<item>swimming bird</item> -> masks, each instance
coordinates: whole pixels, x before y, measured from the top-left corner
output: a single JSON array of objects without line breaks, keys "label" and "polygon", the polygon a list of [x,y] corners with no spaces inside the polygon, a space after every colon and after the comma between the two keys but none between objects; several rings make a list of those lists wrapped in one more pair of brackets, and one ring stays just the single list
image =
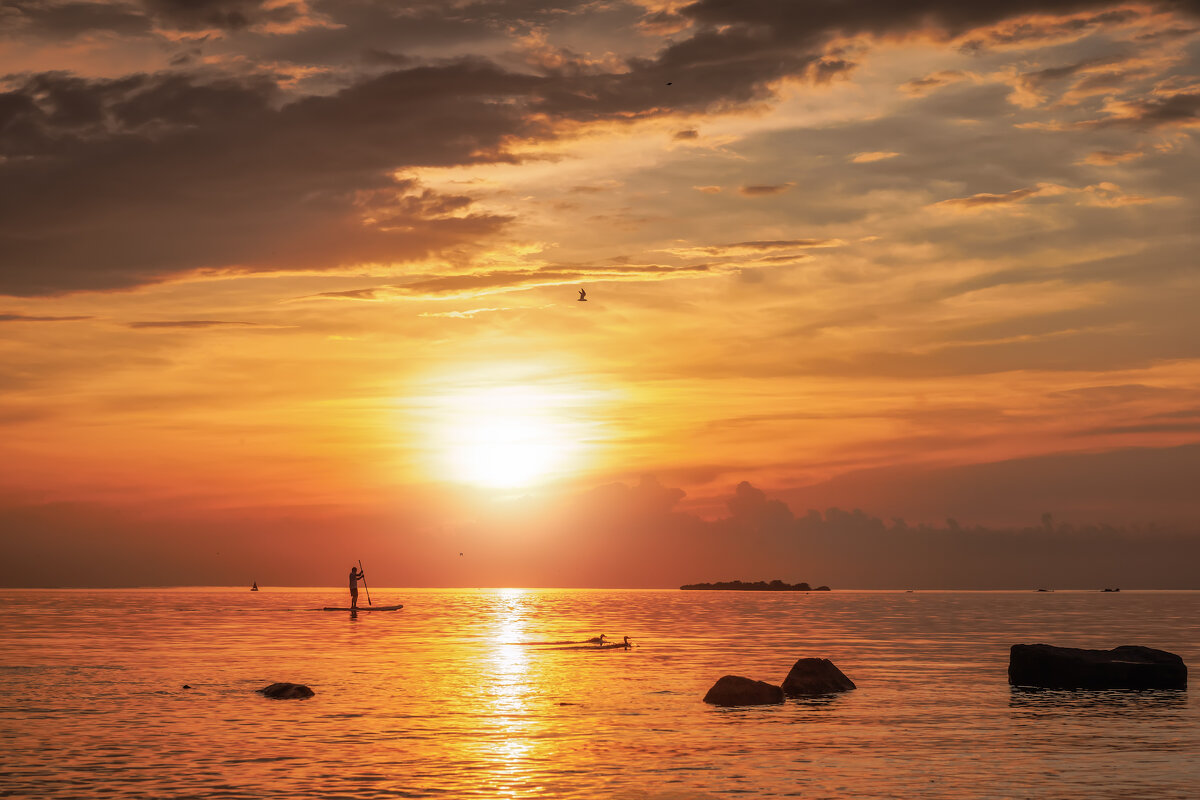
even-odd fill
[{"label": "swimming bird", "polygon": [[604,645],[604,639],[607,638],[605,634],[601,634],[600,636],[591,638],[585,641],[588,643],[600,645]]},{"label": "swimming bird", "polygon": [[623,642],[625,648],[628,649],[632,647],[632,642],[630,637],[626,635]]},{"label": "swimming bird", "polygon": [[579,297],[577,301],[583,302],[587,302],[586,295],[586,291],[583,289],[579,289]]}]

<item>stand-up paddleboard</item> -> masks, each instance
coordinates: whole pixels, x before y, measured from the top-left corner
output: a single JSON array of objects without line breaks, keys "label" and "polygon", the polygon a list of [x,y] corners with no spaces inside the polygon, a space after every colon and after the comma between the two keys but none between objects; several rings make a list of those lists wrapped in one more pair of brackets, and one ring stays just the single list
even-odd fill
[{"label": "stand-up paddleboard", "polygon": [[360,606],[355,609],[347,607],[324,607],[319,610],[328,611],[339,611],[344,612],[357,611],[361,612],[372,611],[393,611],[403,609],[403,604],[398,605],[384,606],[368,606],[366,607]]}]

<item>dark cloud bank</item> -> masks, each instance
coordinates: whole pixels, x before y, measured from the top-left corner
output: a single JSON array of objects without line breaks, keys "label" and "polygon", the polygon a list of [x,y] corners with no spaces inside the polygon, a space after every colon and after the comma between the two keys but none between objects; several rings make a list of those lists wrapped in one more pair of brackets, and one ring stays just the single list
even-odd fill
[{"label": "dark cloud bank", "polygon": [[446,586],[673,587],[693,581],[779,579],[850,588],[932,589],[1135,588],[1198,588],[1194,566],[1200,556],[1199,523],[1106,525],[1066,523],[1044,513],[1022,525],[986,528],[948,520],[932,525],[885,520],[859,510],[826,509],[799,513],[746,482],[737,485],[721,517],[710,521],[679,509],[684,492],[645,477],[636,485],[617,483],[554,501],[526,499],[487,514],[487,521],[437,529],[402,513],[367,513],[322,509],[235,510],[176,519],[79,504],[9,506],[0,511],[0,586],[249,585],[332,585],[356,557],[369,561],[376,586]]},{"label": "dark cloud bank", "polygon": [[[55,72],[6,76],[0,96],[0,293],[28,296],[135,286],[199,269],[317,270],[352,264],[405,262],[433,256],[462,259],[464,250],[504,229],[509,218],[470,211],[471,198],[437,195],[393,176],[398,169],[513,161],[511,143],[552,138],[561,124],[624,121],[669,114],[710,112],[771,98],[770,83],[786,75],[818,82],[854,67],[846,57],[825,52],[835,34],[903,35],[919,31],[946,40],[1019,14],[1097,12],[1079,24],[1103,23],[1110,0],[1013,0],[981,4],[931,0],[915,3],[850,3],[820,0],[798,4],[702,0],[678,10],[682,33],[651,57],[628,56],[623,70],[608,72],[565,51],[555,63],[521,71],[470,56],[413,65],[400,56],[363,73],[345,69],[362,58],[381,30],[419,40],[423,32],[464,49],[483,35],[557,18],[571,6],[552,3],[479,2],[457,5],[451,15],[433,4],[401,8],[381,3],[267,4],[245,0],[62,3],[26,0],[10,4],[0,16],[0,37],[37,36],[64,43],[85,34],[137,37],[160,31],[223,31],[245,51],[223,72],[204,67],[100,79]],[[1130,124],[1178,124],[1196,119],[1195,95],[1155,98],[1128,112]],[[300,92],[270,65],[319,66],[340,78],[342,89],[313,95]],[[1200,3],[1182,0],[1157,5],[1194,15]],[[271,26],[292,26],[303,33],[255,34]],[[283,41],[294,45],[286,65],[275,52]],[[749,195],[776,192],[785,186],[747,186]]]}]

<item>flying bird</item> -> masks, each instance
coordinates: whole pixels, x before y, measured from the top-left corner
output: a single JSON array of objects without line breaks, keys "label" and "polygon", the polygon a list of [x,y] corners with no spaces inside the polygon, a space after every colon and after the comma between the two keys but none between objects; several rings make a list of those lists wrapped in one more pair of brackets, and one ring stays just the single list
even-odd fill
[{"label": "flying bird", "polygon": [[582,302],[586,302],[587,300],[586,295],[586,291],[583,289],[579,289],[579,297],[577,301]]},{"label": "flying bird", "polygon": [[666,82],[667,87],[668,86],[672,85],[672,82]]}]

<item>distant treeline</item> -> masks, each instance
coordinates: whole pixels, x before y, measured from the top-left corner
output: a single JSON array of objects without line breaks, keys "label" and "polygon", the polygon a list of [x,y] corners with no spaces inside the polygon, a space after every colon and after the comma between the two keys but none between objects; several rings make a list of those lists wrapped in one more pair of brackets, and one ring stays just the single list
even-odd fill
[{"label": "distant treeline", "polygon": [[[768,582],[764,581],[746,582],[739,580],[689,584],[681,585],[680,590],[717,590],[740,591],[814,591],[808,582],[790,584],[778,579]],[[830,587],[825,585],[816,587],[815,591],[830,591]]]}]

